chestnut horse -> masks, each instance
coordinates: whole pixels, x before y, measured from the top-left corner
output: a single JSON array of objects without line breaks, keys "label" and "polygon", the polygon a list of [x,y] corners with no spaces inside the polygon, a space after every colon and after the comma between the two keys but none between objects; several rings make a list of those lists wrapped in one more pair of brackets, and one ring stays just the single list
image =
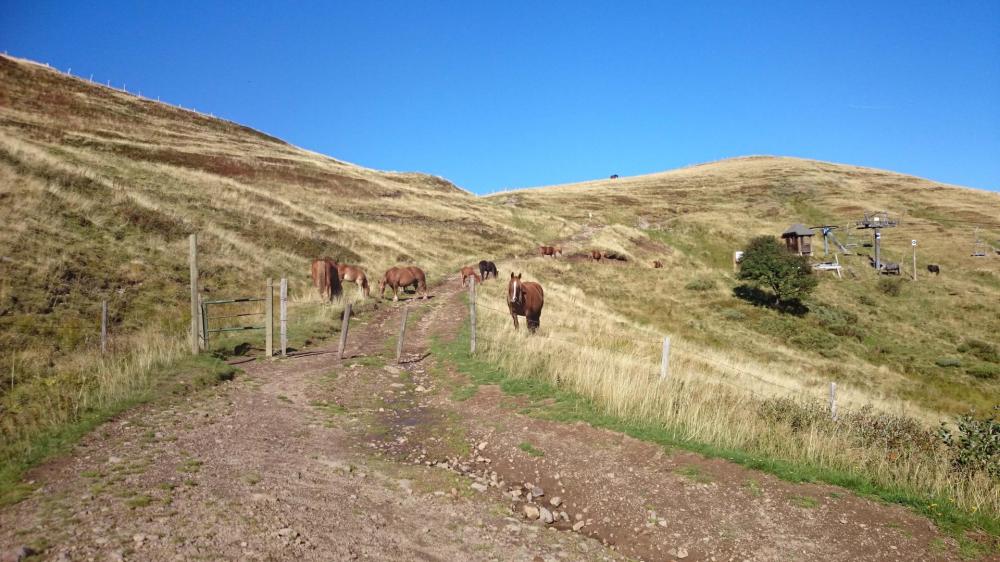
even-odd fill
[{"label": "chestnut horse", "polygon": [[663,268],[663,264],[662,261],[658,260],[654,260],[656,261],[653,261],[653,267],[656,268]]},{"label": "chestnut horse", "polygon": [[539,246],[539,251],[542,256],[551,256],[554,258],[557,256],[562,254],[562,248],[553,246]]},{"label": "chestnut horse", "polygon": [[466,285],[467,279],[471,278],[477,283],[482,283],[482,277],[478,274],[473,266],[466,266],[461,268],[462,279],[462,283],[464,287]]},{"label": "chestnut horse", "polygon": [[337,263],[333,260],[329,258],[321,258],[313,261],[311,267],[311,274],[314,285],[319,292],[322,300],[327,301],[331,301],[335,295],[339,295],[342,290],[339,276],[337,272]]},{"label": "chestnut horse", "polygon": [[413,266],[405,266],[401,267],[392,267],[385,273],[379,284],[380,298],[384,298],[384,291],[387,286],[393,289],[394,296],[393,301],[398,301],[398,292],[400,288],[404,290],[408,287],[413,286],[426,300],[427,296],[425,274],[420,268]]},{"label": "chestnut horse", "polygon": [[538,283],[521,281],[521,273],[515,276],[512,271],[508,287],[508,305],[514,324],[515,330],[519,328],[517,316],[525,316],[529,333],[534,333],[540,325],[540,317],[544,302],[544,294],[542,286]]},{"label": "chestnut horse", "polygon": [[336,265],[340,282],[344,281],[353,282],[357,285],[359,290],[366,298],[370,296],[370,287],[365,272],[361,267],[337,263]]},{"label": "chestnut horse", "polygon": [[591,259],[595,261],[600,261],[602,257],[602,255],[601,251],[597,250],[592,250],[591,253]]}]

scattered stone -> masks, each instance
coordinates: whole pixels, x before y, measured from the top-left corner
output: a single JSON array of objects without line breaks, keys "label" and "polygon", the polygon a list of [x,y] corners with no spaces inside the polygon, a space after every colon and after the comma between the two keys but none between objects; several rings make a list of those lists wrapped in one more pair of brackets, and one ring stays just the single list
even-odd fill
[{"label": "scattered stone", "polygon": [[567,512],[563,511],[559,513],[559,515],[560,519],[565,522],[569,522],[570,518]]},{"label": "scattered stone", "polygon": [[540,497],[545,495],[545,493],[543,489],[539,487],[535,486],[531,488],[531,492],[532,496],[536,497]]},{"label": "scattered stone", "polygon": [[677,548],[673,548],[668,551],[668,554],[678,559],[685,559],[688,555],[688,551],[682,547]]},{"label": "scattered stone", "polygon": [[477,447],[479,451],[483,451],[488,445],[489,444],[485,441],[481,442],[480,442]]},{"label": "scattered stone", "polygon": [[486,492],[488,488],[488,486],[477,482],[470,485],[471,488],[480,492]]},{"label": "scattered stone", "polygon": [[289,539],[293,539],[299,536],[299,534],[291,528],[285,527],[277,531],[277,535],[283,538]]},{"label": "scattered stone", "polygon": [[585,521],[577,521],[572,527],[573,531],[579,532],[585,525]]},{"label": "scattered stone", "polygon": [[108,464],[118,464],[122,462],[124,460],[120,457],[116,456],[110,456],[108,460]]},{"label": "scattered stone", "polygon": [[551,524],[554,520],[552,513],[547,509],[543,507],[539,507],[539,518],[546,524]]},{"label": "scattered stone", "polygon": [[549,503],[554,507],[558,507],[562,504],[562,500],[560,496],[556,496],[551,498]]},{"label": "scattered stone", "polygon": [[415,389],[416,392],[426,392],[427,390],[424,386],[420,385],[418,385]]},{"label": "scattered stone", "polygon": [[539,518],[540,514],[539,508],[533,505],[527,504],[523,506],[523,512],[525,517],[530,520],[535,520]]},{"label": "scattered stone", "polygon": [[4,553],[0,560],[13,562],[19,562],[37,554],[37,551],[28,546],[23,545],[21,546],[10,550]]}]

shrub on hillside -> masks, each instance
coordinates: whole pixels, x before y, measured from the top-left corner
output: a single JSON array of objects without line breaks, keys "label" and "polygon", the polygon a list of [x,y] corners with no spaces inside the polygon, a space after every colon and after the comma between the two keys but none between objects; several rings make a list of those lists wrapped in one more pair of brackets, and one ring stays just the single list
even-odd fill
[{"label": "shrub on hillside", "polygon": [[1000,378],[1000,365],[982,364],[973,366],[966,369],[966,373],[977,378],[989,380]]},{"label": "shrub on hillside", "polygon": [[1000,363],[1000,355],[995,345],[979,340],[970,338],[965,340],[957,349],[962,353],[967,353],[987,362]]},{"label": "shrub on hillside", "polygon": [[773,294],[776,307],[786,300],[798,300],[806,297],[814,290],[818,283],[807,258],[790,253],[777,239],[771,236],[761,236],[753,239],[747,244],[741,264],[739,278],[748,281],[757,286],[769,289]]},{"label": "shrub on hillside", "polygon": [[940,367],[947,368],[957,367],[961,367],[962,363],[959,358],[951,357],[941,357],[936,360],[935,364]]},{"label": "shrub on hillside", "polygon": [[1000,478],[1000,421],[997,417],[1000,413],[1000,404],[994,406],[991,416],[983,419],[976,419],[974,411],[958,418],[956,433],[953,433],[943,422],[939,430],[939,435],[943,443],[949,448],[952,458],[952,466],[955,470],[965,472],[982,472],[993,478]]}]

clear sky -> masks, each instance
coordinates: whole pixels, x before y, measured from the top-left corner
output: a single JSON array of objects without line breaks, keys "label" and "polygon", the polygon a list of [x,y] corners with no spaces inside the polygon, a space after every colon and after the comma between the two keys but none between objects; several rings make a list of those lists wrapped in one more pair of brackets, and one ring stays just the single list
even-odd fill
[{"label": "clear sky", "polygon": [[802,2],[518,2],[291,2],[257,3],[0,0],[0,50],[168,101],[246,124],[306,148],[373,168],[437,173],[475,192],[653,172],[727,157],[752,154],[790,155],[883,168],[961,185],[1000,190],[1000,1]]}]

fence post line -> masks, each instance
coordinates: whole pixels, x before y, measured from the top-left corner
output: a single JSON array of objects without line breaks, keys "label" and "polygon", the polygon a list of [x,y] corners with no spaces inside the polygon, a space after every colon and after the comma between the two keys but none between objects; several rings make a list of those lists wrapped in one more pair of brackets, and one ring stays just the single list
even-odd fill
[{"label": "fence post line", "polygon": [[347,302],[344,307],[341,333],[338,350],[338,358],[342,360],[343,359],[348,335],[349,325],[351,314],[351,309],[352,307],[350,302]]},{"label": "fence post line", "polygon": [[406,327],[408,317],[409,305],[403,307],[401,321],[396,350],[396,363],[399,364],[401,359],[404,342]]},{"label": "fence post line", "polygon": [[837,420],[836,401],[836,383],[831,381],[830,386],[829,402],[831,418],[835,421]]},{"label": "fence post line", "polygon": [[104,354],[107,352],[108,331],[108,305],[107,300],[102,301],[101,318],[101,353]]},{"label": "fence post line", "polygon": [[189,258],[190,280],[191,310],[191,327],[190,336],[191,350],[192,354],[196,354],[200,351],[199,330],[199,318],[200,308],[198,300],[198,277],[197,254],[197,233],[192,233],[189,237]]},{"label": "fence post line", "polygon": [[204,302],[203,296],[198,295],[199,310],[201,318],[199,339],[200,345],[202,350],[207,350],[209,347],[209,335],[208,319],[207,306]]},{"label": "fence post line", "polygon": [[670,343],[670,337],[665,335],[663,342],[660,372],[660,379],[665,381],[669,376],[669,365]]},{"label": "fence post line", "polygon": [[270,359],[274,357],[273,348],[273,282],[272,278],[267,278],[265,294],[265,330],[266,334],[265,338],[266,356]]},{"label": "fence post line", "polygon": [[280,323],[280,349],[282,358],[287,356],[287,278],[281,278],[280,283],[280,293],[279,297],[280,301],[279,305]]},{"label": "fence post line", "polygon": [[477,341],[476,302],[476,283],[474,277],[470,279],[469,292],[470,320],[470,354],[475,354],[476,352]]}]

